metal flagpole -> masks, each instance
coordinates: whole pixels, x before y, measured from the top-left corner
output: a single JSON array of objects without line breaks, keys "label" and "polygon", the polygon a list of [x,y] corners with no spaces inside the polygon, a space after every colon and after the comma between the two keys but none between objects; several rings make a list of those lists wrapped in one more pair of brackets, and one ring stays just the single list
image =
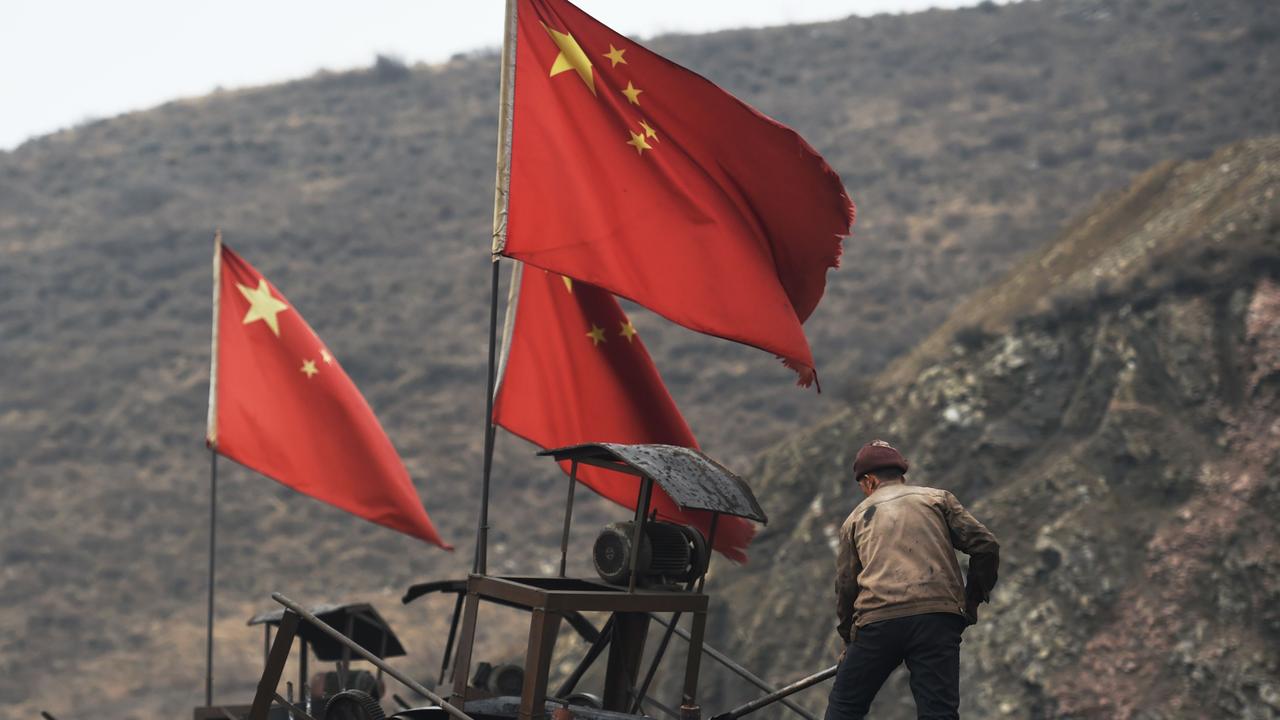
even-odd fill
[{"label": "metal flagpole", "polygon": [[514,88],[515,55],[517,31],[517,0],[506,0],[503,47],[500,76],[500,99],[491,259],[491,280],[485,432],[481,504],[478,522],[474,570],[477,574],[487,574],[488,513],[495,434],[493,419],[493,406],[497,375],[497,309],[499,293],[499,258],[506,241]]},{"label": "metal flagpole", "polygon": [[206,667],[205,700],[206,707],[212,706],[213,660],[214,587],[215,571],[217,479],[217,452],[210,447],[211,464],[210,469],[210,514],[209,537],[208,578],[207,635],[206,646]]},{"label": "metal flagpole", "polygon": [[206,656],[205,707],[212,706],[213,668],[213,634],[215,586],[216,527],[217,479],[217,415],[216,411],[217,389],[218,333],[219,319],[222,253],[222,242],[221,229],[215,232],[215,246],[213,260],[212,322],[211,341],[210,386],[207,421],[206,442],[210,452],[210,502],[208,568],[208,599],[206,625]]},{"label": "metal flagpole", "polygon": [[497,309],[499,285],[499,264],[496,254],[492,261],[488,356],[488,372],[486,398],[486,412],[481,505],[478,523],[476,551],[474,563],[474,572],[483,575],[487,573],[487,542],[489,526],[488,513],[495,434],[493,422],[493,409],[496,378],[496,341]]}]

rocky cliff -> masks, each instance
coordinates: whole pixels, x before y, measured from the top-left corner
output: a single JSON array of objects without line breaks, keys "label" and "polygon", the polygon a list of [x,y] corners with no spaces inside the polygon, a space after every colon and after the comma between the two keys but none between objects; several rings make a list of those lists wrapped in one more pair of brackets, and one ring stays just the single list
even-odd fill
[{"label": "rocky cliff", "polygon": [[[251,692],[260,660],[260,636],[242,624],[276,589],[313,601],[372,600],[406,638],[406,667],[426,676],[439,660],[444,607],[397,606],[406,584],[466,570],[478,499],[497,81],[496,56],[480,52],[437,66],[407,68],[386,59],[363,71],[328,73],[278,86],[220,92],[69,129],[0,153],[0,717],[27,718],[46,708],[59,717],[149,718],[184,713],[202,695],[208,456],[203,446],[209,343],[209,258],[213,229],[277,284],[329,345],[377,411],[445,535],[462,549],[451,556],[357,520],[223,462],[219,491],[217,697],[235,700]],[[956,304],[1043,243],[1091,198],[1168,157],[1202,157],[1230,141],[1280,132],[1280,7],[1272,0],[1051,0],[654,40],[650,45],[798,129],[838,169],[859,206],[859,223],[820,308],[807,324],[826,393],[801,392],[768,354],[703,337],[637,312],[635,323],[704,448],[743,472],[759,449],[819,421],[863,395],[862,378],[923,339]],[[525,444],[501,435],[496,463],[493,566],[502,571],[554,569],[564,479]],[[590,573],[585,547],[601,522],[619,517],[616,509],[580,495],[574,568]],[[761,496],[780,529],[808,509],[781,493]],[[515,658],[521,639],[494,629],[485,653]]]},{"label": "rocky cliff", "polygon": [[[752,479],[776,521],[757,541],[758,562],[715,579],[727,596],[759,599],[732,603],[719,640],[779,681],[830,664],[836,653],[831,588],[833,545],[841,520],[861,497],[847,470],[859,444],[880,436],[905,451],[912,463],[911,482],[950,489],[1003,540],[1001,580],[980,624],[967,631],[963,648],[963,703],[968,717],[1175,718],[1280,716],[1280,460],[1280,138],[1234,145],[1203,161],[1161,165],[1074,222],[1058,239],[958,309],[917,351],[892,365],[848,411],[765,454]],[[904,675],[892,679],[877,701],[876,717],[915,717]],[[826,691],[812,691],[805,703],[823,708]]]}]

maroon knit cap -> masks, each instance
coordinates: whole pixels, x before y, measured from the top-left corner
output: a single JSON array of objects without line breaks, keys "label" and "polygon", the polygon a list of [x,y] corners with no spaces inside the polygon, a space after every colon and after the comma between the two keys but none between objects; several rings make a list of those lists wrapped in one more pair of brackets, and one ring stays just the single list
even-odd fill
[{"label": "maroon knit cap", "polygon": [[901,453],[886,442],[878,439],[863,446],[857,454],[853,466],[853,470],[856,480],[860,480],[863,475],[885,468],[896,468],[901,470],[904,474],[908,471],[909,463]]}]

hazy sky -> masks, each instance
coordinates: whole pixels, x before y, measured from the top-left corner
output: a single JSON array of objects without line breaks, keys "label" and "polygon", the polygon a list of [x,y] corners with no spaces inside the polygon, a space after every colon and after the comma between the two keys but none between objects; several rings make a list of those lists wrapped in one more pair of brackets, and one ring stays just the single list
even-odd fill
[{"label": "hazy sky", "polygon": [[[84,121],[157,105],[170,99],[205,94],[217,87],[231,88],[271,83],[309,75],[320,68],[338,70],[368,66],[377,53],[396,55],[408,61],[439,62],[460,51],[497,47],[501,41],[503,0],[220,0],[211,3],[188,0],[0,0],[0,150],[11,149],[26,139]],[[616,30],[640,38],[666,32],[694,32],[733,27],[774,25],[864,15],[976,4],[976,0],[649,0],[642,2],[581,0],[578,5]]]}]

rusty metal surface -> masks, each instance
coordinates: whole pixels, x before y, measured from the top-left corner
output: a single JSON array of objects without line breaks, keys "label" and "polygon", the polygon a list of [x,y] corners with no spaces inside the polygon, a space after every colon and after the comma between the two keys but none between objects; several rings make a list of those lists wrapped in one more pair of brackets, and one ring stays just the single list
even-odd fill
[{"label": "rusty metal surface", "polygon": [[[467,587],[467,579],[435,581],[416,584],[409,587],[401,599],[402,603],[407,604],[427,594],[435,593],[454,594],[459,597],[465,595]],[[601,633],[593,623],[578,611],[564,611],[565,621],[588,643],[594,643]],[[521,604],[498,598],[484,598],[489,602],[526,611],[532,609],[527,605]]]},{"label": "rusty metal surface", "polygon": [[481,576],[473,574],[469,580],[468,591],[483,597],[486,601],[507,600],[532,608],[540,608],[565,613],[571,611],[635,612],[705,612],[708,606],[708,596],[700,593],[641,589],[634,592],[597,582],[562,578]]},{"label": "rusty metal surface", "polygon": [[751,490],[741,478],[700,451],[672,445],[650,444],[633,445],[610,443],[591,443],[543,451],[538,455],[550,455],[556,460],[603,461],[617,463],[621,472],[629,468],[653,479],[681,508],[718,512],[767,523],[767,517]]},{"label": "rusty metal surface", "polygon": [[[325,604],[312,607],[308,611],[328,624],[344,627],[351,623],[353,639],[363,647],[373,649],[382,658],[398,657],[406,654],[404,647],[387,623],[369,603],[349,604]],[[318,660],[328,662],[341,660],[343,647],[311,624],[304,624],[297,633],[305,640]],[[278,625],[285,613],[285,608],[258,613],[247,622],[251,626],[261,624]]]}]

